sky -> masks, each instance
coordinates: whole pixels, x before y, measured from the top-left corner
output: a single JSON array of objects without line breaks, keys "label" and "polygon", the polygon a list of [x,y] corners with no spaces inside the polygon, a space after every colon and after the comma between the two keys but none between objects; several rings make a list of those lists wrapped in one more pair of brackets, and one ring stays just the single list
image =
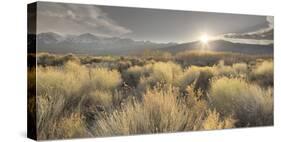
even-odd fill
[{"label": "sky", "polygon": [[179,42],[177,43],[194,41],[199,39],[201,35],[206,34],[213,36],[226,35],[230,34],[233,38],[237,37],[241,38],[247,33],[253,33],[260,32],[264,30],[273,29],[273,17],[252,15],[231,14],[215,13],[202,12],[154,9],[136,8],[121,7],[103,6],[57,3],[39,2],[37,10],[37,29],[38,33],[47,32],[55,32],[64,35],[77,35],[85,33],[89,33],[100,36],[111,37],[118,36],[116,37],[130,38],[136,40],[142,40],[156,42]]}]

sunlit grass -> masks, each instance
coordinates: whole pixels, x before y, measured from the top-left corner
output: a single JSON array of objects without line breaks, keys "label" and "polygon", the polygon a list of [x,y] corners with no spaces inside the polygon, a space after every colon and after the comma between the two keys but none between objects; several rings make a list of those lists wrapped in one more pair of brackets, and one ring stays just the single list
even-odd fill
[{"label": "sunlit grass", "polygon": [[[172,57],[159,58],[147,57],[140,58],[130,57],[94,56],[58,55],[45,53],[39,55],[40,61],[36,69],[37,75],[36,118],[38,135],[38,139],[52,139],[81,137],[122,135],[152,133],[186,131],[219,129],[240,127],[273,125],[273,59],[230,53],[207,52],[198,52],[194,51],[176,54]],[[30,70],[29,77],[35,74],[35,70]],[[31,82],[31,87],[35,87],[35,82]],[[35,107],[30,105],[30,112]]]}]

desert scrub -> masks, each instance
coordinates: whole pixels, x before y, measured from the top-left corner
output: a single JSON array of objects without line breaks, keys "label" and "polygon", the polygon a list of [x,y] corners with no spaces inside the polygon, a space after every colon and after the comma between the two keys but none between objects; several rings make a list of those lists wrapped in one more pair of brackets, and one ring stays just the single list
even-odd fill
[{"label": "desert scrub", "polygon": [[191,51],[181,52],[176,54],[176,60],[182,64],[184,66],[196,65],[201,66],[210,66],[215,64],[221,59],[225,58],[226,55],[222,53],[218,52],[204,51],[199,51],[193,50],[195,51]]},{"label": "desert scrub", "polygon": [[210,92],[210,96],[211,107],[215,109],[219,112],[224,116],[231,115],[233,114],[238,121],[237,125],[238,127],[253,126],[258,126],[273,125],[273,104],[272,89],[264,89],[254,84],[250,84],[242,79],[222,77],[218,79],[214,79],[211,84]]},{"label": "desert scrub", "polygon": [[89,97],[88,99],[92,101],[91,103],[97,105],[104,106],[102,107],[108,108],[112,106],[113,104],[113,94],[109,91],[103,91],[98,90],[90,92]]},{"label": "desert scrub", "polygon": [[149,76],[149,75],[152,71],[152,64],[147,64],[144,66],[133,66],[129,68],[123,73],[123,77],[126,82],[130,85],[136,87],[138,84],[140,80],[141,76]]},{"label": "desert scrub", "polygon": [[[209,112],[208,107],[206,103],[202,101],[198,102],[194,102],[188,105],[187,103],[191,103],[191,100],[189,102],[183,101],[178,101],[179,90],[171,86],[166,86],[165,89],[157,87],[153,89],[148,89],[144,95],[143,102],[135,101],[132,103],[128,103],[123,109],[117,110],[112,113],[100,118],[95,125],[97,126],[93,133],[96,136],[104,136],[121,135],[138,134],[155,133],[168,132],[185,131],[198,130],[222,128],[230,128],[234,126],[233,123],[235,122],[230,118],[220,117],[218,113]],[[194,101],[197,99],[191,99]],[[214,124],[219,124],[218,126]]]},{"label": "desert scrub", "polygon": [[59,58],[57,56],[47,53],[41,53],[37,55],[37,64],[47,66],[45,65],[52,66],[59,63],[58,60],[59,62]]},{"label": "desert scrub", "polygon": [[273,86],[274,77],[273,73],[274,75],[274,71],[273,62],[271,61],[263,61],[262,63],[257,65],[252,72],[250,76],[250,79],[257,82],[261,85],[266,86]]},{"label": "desert scrub", "polygon": [[173,84],[174,80],[176,79],[178,75],[182,73],[182,68],[178,65],[172,62],[168,62],[166,63],[162,62],[158,62],[154,64],[153,63],[151,76],[155,81],[163,83]]},{"label": "desert scrub", "polygon": [[89,71],[89,76],[90,82],[92,87],[95,87],[92,89],[105,90],[112,90],[116,88],[122,81],[122,79],[120,73],[116,70],[110,70],[106,68],[94,68]]},{"label": "desert scrub", "polygon": [[84,126],[86,126],[84,123],[83,116],[79,113],[75,112],[73,113],[72,113],[68,116],[61,117],[56,121],[52,124],[52,128],[49,133],[49,137],[52,139],[60,139],[77,138],[90,137],[91,135],[88,131],[88,129]]},{"label": "desert scrub", "polygon": [[[175,56],[176,61],[183,65],[185,67],[192,65],[203,66],[212,66],[217,64],[220,60],[224,60],[226,64],[227,65],[231,65],[235,63],[246,62],[248,62],[258,57],[251,55],[243,54],[227,52],[223,52],[207,51],[203,51],[195,50],[193,51],[186,51],[177,53]],[[266,57],[261,56],[260,58],[269,58],[265,56]]]},{"label": "desert scrub", "polygon": [[185,88],[193,83],[195,83],[195,89],[201,89],[206,92],[209,88],[209,83],[213,76],[214,77],[225,77],[223,76],[230,77],[238,77],[245,78],[248,72],[247,65],[246,63],[240,63],[234,64],[231,66],[225,66],[224,61],[220,61],[219,64],[212,66],[206,66],[202,67],[196,66],[191,66],[185,69],[184,69],[183,73],[178,76],[175,86],[181,87],[179,88],[182,90],[186,89]]},{"label": "desert scrub", "polygon": [[236,63],[232,65],[232,67],[237,73],[242,74],[244,75],[248,73],[248,65],[245,63]]},{"label": "desert scrub", "polygon": [[80,58],[75,55],[70,53],[71,54],[68,54],[64,56],[61,57],[62,63],[72,62],[79,63],[80,63]]},{"label": "desert scrub", "polygon": [[220,60],[218,64],[214,66],[215,70],[215,75],[217,76],[221,76],[234,77],[238,76],[238,73],[234,70],[235,69],[231,67],[233,66],[229,66],[225,65],[225,61],[224,60]]},{"label": "desert scrub", "polygon": [[158,84],[166,85],[164,84],[172,85],[176,84],[179,76],[182,74],[182,68],[178,64],[171,62],[166,62],[168,63],[162,62],[157,62],[151,65],[151,71],[148,76],[142,76],[139,83],[138,87],[140,90],[144,90],[147,88],[152,88]]},{"label": "desert scrub", "polygon": [[233,116],[229,116],[223,119],[222,119],[220,115],[216,110],[212,111],[209,110],[207,113],[207,117],[206,117],[204,122],[203,123],[202,129],[205,130],[223,129],[226,128],[234,128],[234,124],[236,123],[236,120],[231,117]]},{"label": "desert scrub", "polygon": [[[45,139],[52,138],[50,133],[53,128],[51,124],[55,123],[60,118],[62,114],[66,114],[73,110],[72,108],[76,107],[75,103],[71,102],[71,98],[78,97],[81,95],[81,87],[85,84],[86,74],[80,66],[75,64],[70,63],[62,67],[48,67],[44,68],[40,67],[37,68],[37,95],[36,99],[37,105],[36,110],[37,108],[37,121],[38,139]],[[66,104],[72,104],[74,105],[71,108],[65,109]],[[78,76],[77,69],[81,70]]]},{"label": "desert scrub", "polygon": [[38,65],[49,66],[60,66],[68,62],[73,62],[80,63],[80,58],[73,54],[67,54],[63,56],[62,55],[58,55],[46,53],[39,53],[37,56],[37,63]]},{"label": "desert scrub", "polygon": [[[122,81],[121,76],[119,72],[115,70],[110,70],[106,68],[98,68],[90,69],[76,62],[67,62],[65,65],[56,67],[37,67],[37,96],[36,98],[37,102],[36,106],[37,112],[37,120],[38,139],[50,139],[54,138],[59,137],[51,133],[54,128],[52,124],[56,122],[61,122],[61,117],[65,117],[70,115],[72,113],[80,110],[85,98],[91,100],[95,100],[89,105],[95,106],[99,105],[103,107],[110,107],[113,102],[112,99],[112,93],[118,86]],[[76,134],[72,136],[74,137],[78,136]],[[69,137],[73,135],[71,133]]]},{"label": "desert scrub", "polygon": [[[214,69],[215,68],[206,66],[206,67],[191,66],[185,69],[184,69],[183,73],[179,75],[176,81],[176,82],[175,86],[179,87],[182,90],[187,89],[185,88],[193,83],[197,83],[198,85],[203,83],[208,84],[209,81],[208,81],[213,75],[214,73]],[[201,86],[204,88],[206,87]],[[196,88],[199,89],[199,88],[200,87]]]}]

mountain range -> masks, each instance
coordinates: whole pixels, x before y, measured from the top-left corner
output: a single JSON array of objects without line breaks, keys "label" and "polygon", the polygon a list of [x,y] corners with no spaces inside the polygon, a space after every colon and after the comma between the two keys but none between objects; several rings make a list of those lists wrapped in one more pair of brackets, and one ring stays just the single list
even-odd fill
[{"label": "mountain range", "polygon": [[218,51],[229,52],[235,52],[249,54],[273,54],[273,44],[263,45],[256,44],[236,43],[224,40],[217,40],[209,41],[208,45],[204,45],[199,41],[190,42],[186,43],[157,43],[149,41],[137,41],[129,38],[111,37],[103,37],[99,36],[89,33],[78,35],[69,35],[63,36],[59,34],[51,32],[46,33],[41,33],[37,35],[37,51],[41,52],[60,53],[60,54],[67,53],[83,54],[96,55],[108,55],[112,54],[117,55],[125,55],[139,53],[147,49],[152,50],[157,50],[169,52],[176,53],[188,50],[200,50],[204,47],[204,50]]},{"label": "mountain range", "polygon": [[160,50],[169,52],[174,53],[182,52],[188,50],[206,50],[210,51],[227,52],[233,52],[246,54],[250,54],[267,55],[273,54],[273,44],[263,45],[255,44],[235,43],[229,41],[223,40],[213,40],[215,41],[211,41],[206,45],[202,45],[202,43],[197,41],[195,42],[185,43],[172,46],[163,48]]},{"label": "mountain range", "polygon": [[43,52],[64,53],[90,54],[94,55],[98,55],[113,54],[122,55],[139,52],[143,51],[145,49],[155,49],[173,46],[177,43],[156,43],[148,41],[138,41],[127,38],[113,37],[104,37],[98,36],[88,33],[83,34],[79,35],[71,35],[63,36],[56,33],[49,32],[47,33],[41,33],[37,35],[37,51]]}]

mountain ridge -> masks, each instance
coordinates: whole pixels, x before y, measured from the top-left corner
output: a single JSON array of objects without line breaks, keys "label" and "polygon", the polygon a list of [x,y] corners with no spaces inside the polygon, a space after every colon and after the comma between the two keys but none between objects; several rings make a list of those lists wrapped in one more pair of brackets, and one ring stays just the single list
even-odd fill
[{"label": "mountain ridge", "polygon": [[157,43],[149,41],[137,41],[129,38],[113,37],[105,37],[97,36],[93,34],[89,33],[85,33],[78,35],[67,35],[63,36],[53,32],[46,33],[40,33],[37,35],[38,51],[47,52],[62,53],[67,52],[83,54],[83,53],[92,54],[125,54],[133,52],[139,52],[145,49],[149,49],[166,47],[176,45],[176,43]]},{"label": "mountain ridge", "polygon": [[227,52],[235,52],[249,54],[273,54],[273,44],[265,45],[252,44],[240,43],[236,43],[220,39],[221,40],[217,40],[209,41],[208,45],[204,49],[201,41],[196,41],[178,44],[179,43],[156,43],[149,41],[137,41],[129,38],[113,37],[103,37],[99,36],[89,33],[85,33],[78,35],[61,35],[57,33],[51,32],[45,33],[39,33],[37,36],[37,51],[41,52],[62,53],[92,54],[93,55],[105,55],[109,54],[124,55],[138,53],[142,52],[146,49],[163,51],[172,53],[176,53],[184,51],[195,50],[205,50]]},{"label": "mountain ridge", "polygon": [[203,45],[198,41],[187,43],[180,44],[169,47],[163,48],[160,50],[174,53],[176,53],[189,50],[205,50],[210,51],[229,52],[235,52],[247,54],[273,54],[273,44],[264,45],[252,44],[239,43],[235,43],[228,41],[220,39],[221,40],[208,41],[210,42],[206,45]]}]

